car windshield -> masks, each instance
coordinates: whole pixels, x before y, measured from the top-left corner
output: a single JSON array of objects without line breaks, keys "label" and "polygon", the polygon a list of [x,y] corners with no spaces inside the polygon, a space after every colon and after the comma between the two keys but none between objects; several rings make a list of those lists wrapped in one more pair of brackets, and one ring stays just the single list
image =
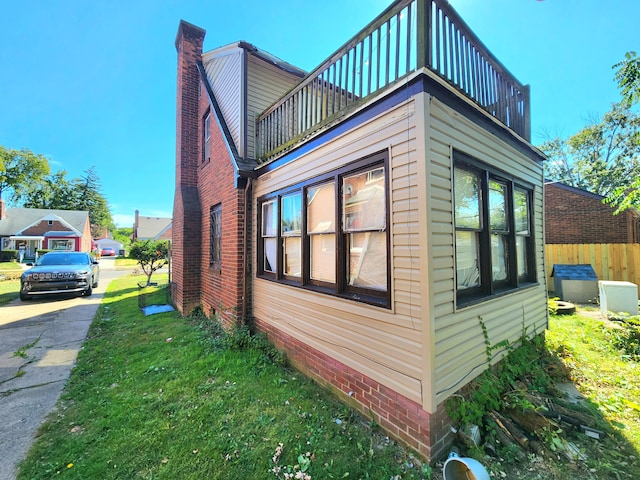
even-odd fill
[{"label": "car windshield", "polygon": [[36,265],[86,265],[89,263],[87,255],[79,254],[73,254],[58,253],[54,254],[48,254],[44,255],[38,259]]}]

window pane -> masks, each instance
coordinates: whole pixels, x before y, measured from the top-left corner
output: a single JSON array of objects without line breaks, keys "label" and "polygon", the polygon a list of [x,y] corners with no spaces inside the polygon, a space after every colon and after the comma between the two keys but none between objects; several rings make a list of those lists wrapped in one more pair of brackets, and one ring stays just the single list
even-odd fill
[{"label": "window pane", "polygon": [[526,235],[530,234],[529,209],[529,197],[526,191],[519,189],[515,189],[514,196],[514,209],[516,233]]},{"label": "window pane", "polygon": [[456,227],[476,229],[481,229],[480,216],[480,184],[479,177],[473,173],[459,168],[455,168],[454,175],[455,215],[455,223]]},{"label": "window pane", "polygon": [[310,237],[310,275],[311,279],[326,282],[335,283],[336,276],[335,271],[335,234],[315,234]]},{"label": "window pane", "polygon": [[284,240],[284,249],[283,253],[284,269],[284,274],[292,276],[301,276],[301,237],[286,237]]},{"label": "window pane", "polygon": [[456,231],[456,257],[457,279],[457,288],[461,290],[472,287],[476,287],[480,285],[479,263],[478,236],[477,232],[461,231]]},{"label": "window pane", "polygon": [[506,185],[492,180],[489,183],[489,207],[490,227],[492,231],[500,231],[504,232],[508,231],[506,209]]},{"label": "window pane", "polygon": [[264,259],[263,270],[269,272],[276,272],[277,260],[277,238],[264,238]]},{"label": "window pane", "polygon": [[314,187],[308,189],[307,194],[307,231],[309,234],[335,232],[334,220],[335,216],[335,187],[334,183],[330,183]]},{"label": "window pane", "polygon": [[348,242],[348,284],[353,286],[369,288],[381,291],[386,291],[387,287],[387,255],[386,236],[385,232],[366,232],[364,233],[352,233],[347,236]]},{"label": "window pane", "polygon": [[517,273],[519,278],[523,278],[528,277],[527,250],[527,237],[521,236],[516,236],[516,244],[517,266]]},{"label": "window pane", "polygon": [[492,272],[492,277],[493,281],[503,281],[507,279],[507,267],[508,263],[507,252],[507,235],[494,235],[491,235]]},{"label": "window pane", "polygon": [[302,205],[301,204],[302,198],[301,194],[296,194],[283,197],[282,200],[282,208],[281,229],[282,235],[301,235],[301,222],[302,218],[301,209]]},{"label": "window pane", "polygon": [[263,203],[262,208],[262,237],[275,237],[277,234],[277,223],[278,219],[277,210],[277,205],[275,201],[271,199],[271,201]]},{"label": "window pane", "polygon": [[386,209],[384,173],[384,166],[343,178],[343,226],[345,232],[350,232],[370,230],[384,230],[386,226]]},{"label": "window pane", "polygon": [[210,263],[220,263],[221,257],[221,206],[217,206],[212,208],[210,212]]}]

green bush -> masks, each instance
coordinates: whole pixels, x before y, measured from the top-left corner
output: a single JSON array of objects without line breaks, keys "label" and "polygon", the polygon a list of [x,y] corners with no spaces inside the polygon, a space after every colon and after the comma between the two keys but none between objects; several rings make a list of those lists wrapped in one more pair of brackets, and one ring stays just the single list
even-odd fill
[{"label": "green bush", "polygon": [[7,262],[16,261],[17,259],[17,250],[3,250],[1,251],[0,252],[0,262]]},{"label": "green bush", "polygon": [[640,316],[628,316],[621,321],[619,329],[611,329],[611,334],[614,345],[624,353],[624,358],[637,361],[640,360]]}]

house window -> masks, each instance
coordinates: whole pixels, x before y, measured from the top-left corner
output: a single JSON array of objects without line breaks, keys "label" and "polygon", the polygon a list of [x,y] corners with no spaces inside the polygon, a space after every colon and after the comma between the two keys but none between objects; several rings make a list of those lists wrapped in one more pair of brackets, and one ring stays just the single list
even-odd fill
[{"label": "house window", "polygon": [[499,294],[525,285],[534,281],[535,262],[533,245],[531,205],[532,189],[523,185],[518,180],[483,166],[478,162],[460,153],[455,153],[454,186],[456,246],[456,283],[458,304],[473,302],[488,296]]},{"label": "house window", "polygon": [[306,230],[309,241],[310,282],[323,282],[335,285],[336,277],[336,246],[335,223],[336,209],[335,186],[333,182],[312,186],[307,189],[306,203],[307,219]]},{"label": "house window", "polygon": [[221,269],[221,251],[222,229],[221,205],[219,204],[210,209],[210,265],[214,266],[214,268]]},{"label": "house window", "polygon": [[48,226],[53,226],[53,222],[52,220],[48,220]]},{"label": "house window", "polygon": [[260,226],[258,248],[260,276],[292,285],[375,304],[389,306],[389,246],[387,182],[387,154],[385,152],[362,160],[350,166],[269,195],[259,200]]},{"label": "house window", "polygon": [[286,195],[281,198],[281,202],[282,208],[280,230],[282,232],[283,262],[283,274],[287,276],[300,277],[302,272],[301,265],[301,230],[302,214],[301,193],[295,193],[290,195]]},{"label": "house window", "polygon": [[73,241],[71,240],[51,240],[49,243],[49,247],[51,250],[62,251],[72,251],[73,249]]},{"label": "house window", "polygon": [[210,118],[211,116],[209,111],[205,116],[203,122],[203,163],[210,159],[210,138],[211,134],[210,127]]},{"label": "house window", "polygon": [[278,205],[276,200],[270,200],[262,203],[262,211],[261,234],[263,251],[261,267],[262,272],[277,273],[277,250],[278,214]]}]

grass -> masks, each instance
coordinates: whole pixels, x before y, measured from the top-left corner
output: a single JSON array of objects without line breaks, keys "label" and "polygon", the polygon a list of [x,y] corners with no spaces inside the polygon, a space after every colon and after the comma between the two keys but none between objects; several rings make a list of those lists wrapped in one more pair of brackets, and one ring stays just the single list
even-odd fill
[{"label": "grass", "polygon": [[[261,336],[251,336],[243,329],[225,335],[216,324],[202,317],[182,318],[174,312],[143,317],[137,301],[141,292],[157,294],[162,298],[166,275],[153,276],[160,285],[155,291],[137,288],[143,276],[128,276],[111,283],[55,412],[48,418],[18,475],[18,479],[47,479],[56,476],[73,479],[284,479],[289,472],[315,479],[441,479],[441,469],[424,466],[375,427],[309,380],[286,367],[281,356]],[[570,462],[557,452],[544,457],[529,454],[524,460],[508,452],[490,458],[477,451],[469,452],[486,465],[493,478],[587,480],[640,478],[640,369],[637,362],[613,346],[613,325],[586,315],[551,316],[540,365],[526,364],[528,376],[544,367],[552,378],[572,381],[586,398],[580,408],[598,420],[605,437],[596,441],[576,431],[571,438],[585,455],[585,460]]]},{"label": "grass", "polygon": [[[486,372],[478,380],[476,386],[464,394],[465,402],[454,413],[477,417],[479,406],[487,405],[487,399],[494,399],[488,408],[500,410],[496,403],[506,403],[506,411],[528,413],[529,421],[548,409],[528,402],[536,398],[547,398],[549,402],[567,409],[566,413],[575,415],[587,425],[602,432],[598,440],[586,435],[581,428],[559,422],[557,427],[536,431],[534,436],[531,429],[526,429],[530,442],[537,441],[540,446],[536,455],[530,452],[525,455],[521,449],[505,449],[493,440],[488,440],[494,432],[487,430],[481,446],[470,448],[462,453],[480,459],[497,478],[516,478],[520,480],[549,479],[579,479],[584,480],[640,478],[640,369],[637,361],[640,357],[628,354],[621,340],[623,330],[619,324],[602,320],[598,312],[581,309],[574,315],[551,315],[549,328],[543,342],[527,342],[524,348],[515,351],[494,375]],[[558,388],[561,383],[572,383],[584,398],[577,402],[571,402]],[[580,451],[581,459],[568,460],[566,453]],[[488,443],[498,451],[498,455],[486,456]],[[576,447],[572,452],[566,446]]]},{"label": "grass", "polygon": [[[197,479],[283,479],[285,473],[301,471],[315,479],[348,478],[387,479],[399,474],[404,479],[423,478],[419,462],[318,386],[282,364],[282,357],[260,337],[251,337],[243,329],[225,336],[214,323],[202,318],[181,319],[175,312],[144,317],[138,308],[139,276],[129,276],[111,283],[56,410],[41,429],[38,439],[20,470],[18,479],[44,479],[59,475],[66,478],[132,479],[136,478]],[[159,275],[153,279],[166,282],[166,275]]]},{"label": "grass", "polygon": [[19,296],[19,277],[22,272],[22,268],[20,264],[16,262],[0,262],[0,278],[4,278],[0,282],[0,306],[8,303]]},{"label": "grass", "polygon": [[[628,446],[635,450],[634,455],[638,457],[640,450],[640,367],[637,361],[629,357],[625,352],[615,345],[617,333],[620,329],[620,324],[579,315],[565,316],[560,315],[551,317],[550,330],[547,335],[548,348],[557,353],[570,373],[571,378],[583,394],[611,428],[613,434],[628,442]],[[640,477],[640,466],[636,460],[636,477]]]}]

